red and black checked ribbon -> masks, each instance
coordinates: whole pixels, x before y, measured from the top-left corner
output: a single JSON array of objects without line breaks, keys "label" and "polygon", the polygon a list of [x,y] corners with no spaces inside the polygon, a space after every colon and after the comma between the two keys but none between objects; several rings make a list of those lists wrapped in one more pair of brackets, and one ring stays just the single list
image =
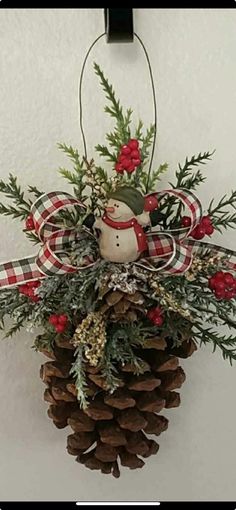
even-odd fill
[{"label": "red and black checked ribbon", "polygon": [[[86,209],[84,204],[66,192],[52,192],[40,196],[32,206],[31,211],[35,227],[35,231],[42,244],[38,254],[22,259],[0,264],[0,289],[47,277],[80,271],[94,265],[96,261],[92,261],[85,258],[82,267],[74,266],[63,261],[62,253],[68,251],[74,241],[79,241],[81,235],[74,228],[68,229],[61,229],[53,220],[60,210],[66,207],[77,206]],[[152,271],[161,271],[168,274],[181,274],[188,270],[192,262],[193,251],[203,248],[207,248],[214,252],[231,257],[236,255],[234,251],[225,249],[213,244],[200,242],[189,239],[189,235],[201,219],[202,213],[201,205],[197,197],[190,190],[176,189],[152,194],[160,200],[168,194],[182,201],[185,207],[190,212],[191,222],[190,227],[172,231],[153,231],[147,234],[148,253],[146,257],[138,260],[135,264],[146,268]],[[227,266],[236,271],[236,264],[230,261]]]},{"label": "red and black checked ribbon", "polygon": [[72,242],[79,239],[79,234],[73,229],[62,229],[53,222],[54,217],[62,208],[74,206],[85,207],[81,202],[65,192],[51,192],[40,196],[32,206],[31,211],[35,227],[35,231],[42,245],[37,255],[18,260],[14,260],[0,265],[0,288],[4,287],[15,286],[26,282],[43,278],[77,271],[94,264],[90,264],[85,259],[85,265],[79,268],[64,262],[59,255],[70,247]]},{"label": "red and black checked ribbon", "polygon": [[[145,260],[138,261],[138,264],[149,268],[149,270],[166,272],[170,274],[180,274],[188,270],[191,265],[194,245],[190,244],[186,242],[188,237],[199,222],[202,216],[202,209],[200,201],[198,199],[191,191],[183,189],[173,189],[151,194],[157,197],[159,201],[167,195],[173,196],[181,201],[190,214],[191,222],[191,227],[179,229],[177,230],[152,232],[147,235],[148,249],[148,255]],[[158,267],[155,267],[155,262],[159,263]],[[160,259],[162,259],[162,263],[160,263]]]}]

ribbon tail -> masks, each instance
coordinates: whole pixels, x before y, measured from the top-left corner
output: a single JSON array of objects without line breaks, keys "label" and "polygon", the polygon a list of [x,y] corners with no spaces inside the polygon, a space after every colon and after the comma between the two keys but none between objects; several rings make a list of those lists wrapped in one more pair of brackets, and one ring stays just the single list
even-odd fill
[{"label": "ribbon tail", "polygon": [[[184,244],[188,246],[195,253],[201,252],[204,248],[204,250],[208,250],[215,253],[220,256],[226,256],[230,258],[232,257],[236,258],[236,251],[227,248],[223,248],[222,246],[212,243],[209,243],[201,241],[196,241],[192,239],[185,239]],[[226,265],[231,269],[235,271],[236,271],[236,262],[232,262],[231,260],[228,260]]]},{"label": "ribbon tail", "polygon": [[0,286],[1,290],[7,288],[19,285],[32,280],[36,280],[41,279],[46,277],[42,272],[40,272],[36,263],[36,256],[32,256],[30,257],[18,260],[14,260],[9,262],[0,264]]}]

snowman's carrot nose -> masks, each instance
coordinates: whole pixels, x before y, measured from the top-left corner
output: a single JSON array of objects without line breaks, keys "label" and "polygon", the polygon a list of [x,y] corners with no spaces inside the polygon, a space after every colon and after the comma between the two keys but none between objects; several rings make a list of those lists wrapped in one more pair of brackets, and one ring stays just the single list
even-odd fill
[{"label": "snowman's carrot nose", "polygon": [[114,213],[115,212],[115,208],[113,207],[106,207],[106,209],[105,209],[107,213]]}]

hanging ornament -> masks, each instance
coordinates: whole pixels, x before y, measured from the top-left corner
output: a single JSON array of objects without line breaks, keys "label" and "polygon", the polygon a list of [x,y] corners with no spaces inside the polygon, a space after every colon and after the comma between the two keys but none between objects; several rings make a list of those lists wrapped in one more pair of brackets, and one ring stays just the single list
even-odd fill
[{"label": "hanging ornament", "polygon": [[[234,251],[204,240],[216,230],[232,227],[232,212],[236,206],[236,192],[209,206],[205,215],[194,189],[204,180],[199,168],[195,174],[195,168],[211,159],[211,152],[200,153],[188,159],[176,171],[176,183],[163,190],[161,175],[167,168],[167,163],[152,170],[156,136],[156,101],[152,71],[146,50],[140,38],[135,34],[147,58],[154,100],[154,123],[146,132],[140,124],[133,126],[130,110],[124,112],[112,86],[97,63],[94,68],[107,98],[106,110],[115,123],[114,129],[107,137],[108,145],[96,145],[97,158],[88,157],[82,118],[82,80],[86,61],[94,44],[102,38],[102,33],[91,46],[85,58],[79,83],[80,121],[84,147],[83,153],[65,144],[59,146],[74,163],[74,171],[64,169],[59,171],[73,186],[74,195],[60,190],[42,193],[31,185],[28,202],[12,174],[8,183],[1,183],[1,189],[14,204],[2,208],[2,214],[24,216],[24,233],[39,243],[34,255],[0,264],[0,293],[1,321],[8,315],[15,320],[11,333],[24,324],[41,325],[43,332],[35,339],[35,348],[50,358],[41,368],[41,377],[46,386],[44,398],[49,404],[48,414],[58,429],[71,426],[72,432],[68,437],[67,449],[78,463],[116,477],[120,476],[120,465],[133,469],[143,467],[145,459],[158,452],[159,444],[152,438],[167,430],[168,422],[163,410],[180,406],[180,396],[178,391],[185,379],[184,371],[179,365],[179,359],[191,356],[199,345],[209,342],[221,349],[224,359],[236,360],[236,345],[230,332],[221,334],[215,327],[220,323],[226,328],[235,328],[236,268]],[[104,156],[110,164],[109,173],[103,165]],[[190,189],[186,171],[193,172]]]}]

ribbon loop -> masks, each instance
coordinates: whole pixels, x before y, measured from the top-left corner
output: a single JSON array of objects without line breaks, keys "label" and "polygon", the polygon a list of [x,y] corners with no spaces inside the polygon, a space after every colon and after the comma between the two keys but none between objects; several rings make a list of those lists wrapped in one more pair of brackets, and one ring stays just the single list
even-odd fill
[{"label": "ribbon loop", "polygon": [[[157,197],[159,201],[167,195],[169,195],[179,199],[190,213],[191,223],[190,227],[167,231],[157,231],[154,229],[147,235],[148,249],[148,255],[146,258],[150,268],[151,266],[153,271],[160,271],[171,274],[181,274],[188,270],[192,262],[192,253],[193,249],[191,244],[186,244],[185,241],[199,222],[202,216],[202,208],[199,199],[190,191],[186,189],[172,189],[150,194]],[[145,265],[145,263],[142,259],[137,265]],[[155,267],[155,262],[159,262],[158,267]]]},{"label": "ribbon loop", "polygon": [[55,232],[62,229],[54,223],[48,222],[51,218],[53,219],[58,212],[66,207],[79,206],[86,209],[86,206],[80,201],[68,193],[59,191],[56,191],[43,194],[32,204],[31,211],[33,218],[36,233],[41,241],[44,242]]},{"label": "ribbon loop", "polygon": [[0,267],[0,287],[3,288],[13,286],[33,280],[41,279],[47,277],[78,271],[94,264],[86,258],[83,266],[79,267],[63,262],[61,256],[64,253],[71,247],[72,242],[79,238],[79,234],[74,228],[70,229],[63,229],[53,221],[58,212],[66,207],[78,206],[82,208],[86,209],[85,205],[68,193],[58,191],[41,195],[34,203],[31,208],[32,215],[36,232],[42,245],[37,255],[30,257],[1,264]]}]

